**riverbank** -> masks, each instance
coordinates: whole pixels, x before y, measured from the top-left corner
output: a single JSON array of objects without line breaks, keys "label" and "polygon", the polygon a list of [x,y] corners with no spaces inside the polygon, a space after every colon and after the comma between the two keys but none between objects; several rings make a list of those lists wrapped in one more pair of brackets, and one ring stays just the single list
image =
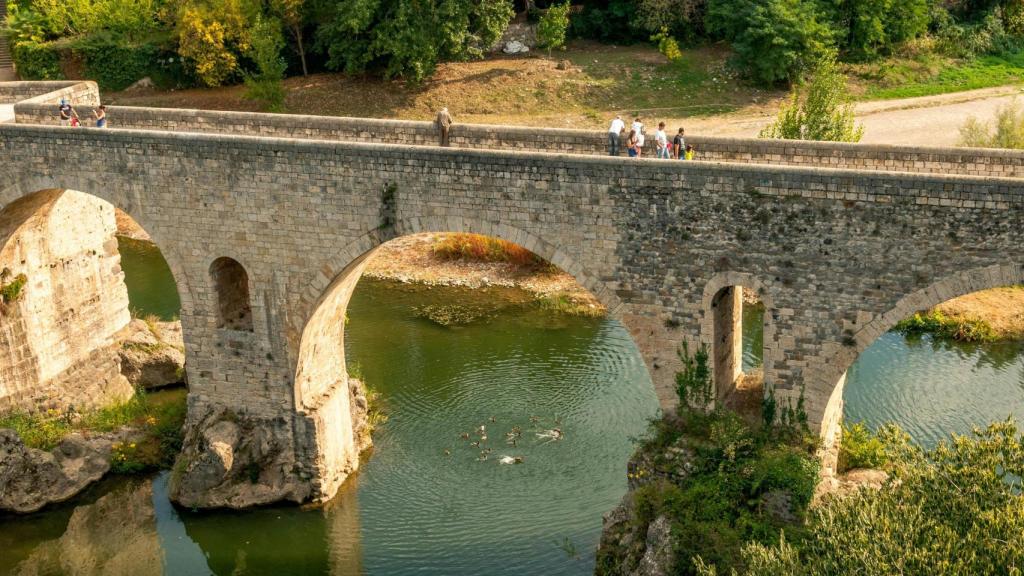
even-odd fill
[{"label": "riverbank", "polygon": [[967,342],[1024,341],[1024,286],[1010,286],[981,291],[955,298],[900,322],[894,329],[906,335],[930,334],[939,338]]},{"label": "riverbank", "polygon": [[[425,233],[401,237],[385,244],[376,251],[367,265],[363,275],[376,279],[433,286],[447,286],[474,289],[498,286],[522,290],[533,296],[542,307],[551,311],[579,316],[600,317],[606,314],[606,308],[569,274],[532,257],[506,258],[499,254],[491,257],[475,256],[468,250],[458,253],[439,250],[444,241],[469,236],[461,235]],[[512,249],[526,251],[512,245]]]}]

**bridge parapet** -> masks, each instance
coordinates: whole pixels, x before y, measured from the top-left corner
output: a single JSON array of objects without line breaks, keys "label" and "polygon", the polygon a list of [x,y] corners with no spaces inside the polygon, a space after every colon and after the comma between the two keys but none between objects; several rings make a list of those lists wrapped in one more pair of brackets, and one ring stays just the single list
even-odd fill
[{"label": "bridge parapet", "polygon": [[[688,136],[687,142],[695,145],[700,160],[746,164],[797,166],[874,171],[1016,178],[1024,178],[1024,152],[1012,150],[896,146],[828,142]],[[107,113],[112,128],[243,135],[295,139],[364,142],[408,146],[437,146],[438,133],[431,122],[204,110],[108,106]],[[467,149],[511,150],[582,155],[606,155],[607,133],[599,131],[474,124],[455,124],[451,130],[451,147]],[[54,106],[61,97],[69,97],[77,104],[96,105],[100,100],[94,82],[60,83],[0,83],[0,102],[5,101],[5,94],[37,94],[34,98],[15,104],[16,122],[24,124],[58,124]],[[31,84],[39,84],[54,91],[39,95],[43,88],[31,89]],[[648,138],[648,153],[653,156],[653,138]],[[6,88],[10,84],[23,85]]]}]

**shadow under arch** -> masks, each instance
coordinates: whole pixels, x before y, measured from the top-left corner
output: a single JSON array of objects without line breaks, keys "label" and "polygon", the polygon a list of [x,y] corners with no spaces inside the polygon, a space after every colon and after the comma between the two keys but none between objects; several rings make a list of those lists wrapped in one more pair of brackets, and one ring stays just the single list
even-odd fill
[{"label": "shadow under arch", "polygon": [[828,387],[829,395],[827,405],[817,407],[818,414],[808,414],[810,422],[821,422],[821,436],[826,439],[827,446],[834,438],[843,414],[843,393],[847,371],[866,349],[903,319],[952,299],[979,291],[1024,283],[1024,264],[1002,264],[970,269],[952,274],[899,299],[892,308],[882,314],[877,315],[850,336],[831,354],[825,357],[823,362],[824,370],[820,380],[812,384]]},{"label": "shadow under arch", "polygon": [[503,224],[469,220],[459,217],[430,217],[398,221],[393,234],[371,231],[341,249],[333,260],[321,266],[317,275],[302,294],[299,308],[304,322],[296,358],[295,397],[296,406],[314,408],[322,403],[319,398],[341,383],[337,380],[346,374],[343,348],[344,312],[367,263],[378,248],[389,241],[404,236],[425,233],[474,233],[496,238],[520,245],[571,275],[606,307],[610,317],[616,318],[623,308],[619,297],[594,275],[588,272],[569,255],[554,245],[520,229]]}]

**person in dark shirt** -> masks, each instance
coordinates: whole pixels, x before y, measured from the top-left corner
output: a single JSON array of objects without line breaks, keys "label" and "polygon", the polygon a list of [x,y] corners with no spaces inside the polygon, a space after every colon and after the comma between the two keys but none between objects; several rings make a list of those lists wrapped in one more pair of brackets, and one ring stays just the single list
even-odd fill
[{"label": "person in dark shirt", "polygon": [[684,129],[680,127],[677,134],[673,139],[672,157],[676,159],[685,159],[685,137]]},{"label": "person in dark shirt", "polygon": [[62,126],[72,126],[72,118],[77,118],[77,114],[69,101],[65,99],[61,99],[59,108],[60,124]]}]

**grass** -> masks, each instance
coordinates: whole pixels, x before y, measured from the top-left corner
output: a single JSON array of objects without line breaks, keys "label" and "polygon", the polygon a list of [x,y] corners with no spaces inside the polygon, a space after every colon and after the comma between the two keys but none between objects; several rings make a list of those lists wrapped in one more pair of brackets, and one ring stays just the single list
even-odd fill
[{"label": "grass", "polygon": [[571,316],[596,318],[603,317],[607,311],[602,307],[589,302],[579,300],[571,294],[563,292],[548,294],[541,297],[538,302],[541,310]]},{"label": "grass", "polygon": [[972,60],[959,60],[930,53],[926,53],[904,58],[894,57],[874,63],[848,66],[848,71],[855,82],[861,84],[862,100],[884,100],[928,96],[1014,84],[1024,81],[1024,51],[997,55],[985,55]]},{"label": "grass", "polygon": [[930,334],[937,338],[965,342],[991,342],[997,340],[996,334],[992,328],[985,320],[978,318],[951,317],[938,310],[933,310],[925,313],[917,313],[913,316],[899,322],[893,330],[907,336],[919,336],[925,334]]},{"label": "grass", "polygon": [[131,472],[170,466],[180,449],[182,438],[182,428],[186,413],[185,390],[153,394],[139,391],[127,401],[109,407],[87,412],[75,420],[54,410],[36,414],[20,412],[8,414],[0,418],[0,428],[10,428],[15,430],[27,446],[43,450],[50,450],[57,446],[67,435],[78,432],[112,432],[128,426],[135,427],[143,432],[143,438],[134,443],[114,444],[112,458],[112,469],[116,472]]}]

